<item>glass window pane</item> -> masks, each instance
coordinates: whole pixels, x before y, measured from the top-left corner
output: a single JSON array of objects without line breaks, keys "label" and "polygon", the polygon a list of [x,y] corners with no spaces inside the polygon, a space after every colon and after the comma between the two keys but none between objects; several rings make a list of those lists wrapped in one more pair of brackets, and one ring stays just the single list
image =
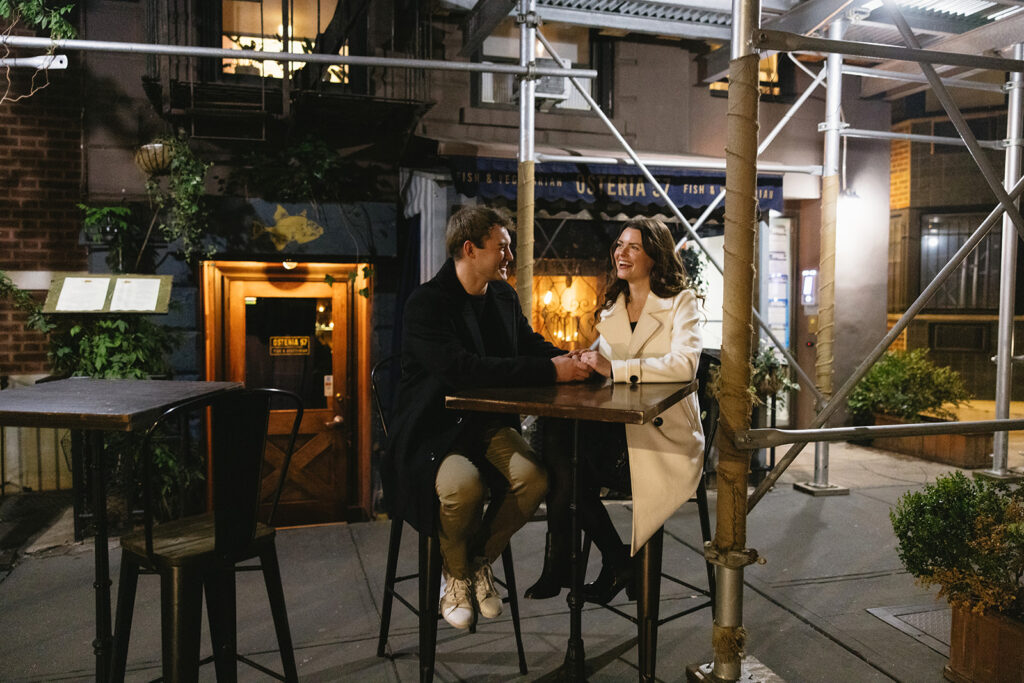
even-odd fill
[{"label": "glass window pane", "polygon": [[246,302],[246,387],[271,387],[292,391],[300,395],[306,408],[327,408],[325,377],[332,374],[331,334],[331,299],[251,297]]}]

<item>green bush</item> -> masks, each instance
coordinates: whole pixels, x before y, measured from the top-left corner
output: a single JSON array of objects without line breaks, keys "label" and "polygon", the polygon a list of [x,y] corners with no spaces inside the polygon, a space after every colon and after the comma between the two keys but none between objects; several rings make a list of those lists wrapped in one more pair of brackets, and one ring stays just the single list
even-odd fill
[{"label": "green bush", "polygon": [[993,610],[1018,619],[1024,618],[1024,585],[1021,581],[1024,570],[1024,488],[1006,483],[967,479],[960,471],[941,477],[921,491],[910,492],[901,497],[889,514],[898,542],[898,554],[906,569],[923,584],[939,586],[940,592],[952,605],[971,609],[977,613]]},{"label": "green bush", "polygon": [[916,420],[921,413],[928,412],[945,419],[955,419],[956,415],[947,406],[958,406],[970,398],[960,374],[950,368],[937,366],[927,358],[927,349],[920,348],[907,351],[888,351],[860,381],[849,395],[847,405],[850,412],[858,422],[869,421],[873,413],[883,413],[908,420]]}]

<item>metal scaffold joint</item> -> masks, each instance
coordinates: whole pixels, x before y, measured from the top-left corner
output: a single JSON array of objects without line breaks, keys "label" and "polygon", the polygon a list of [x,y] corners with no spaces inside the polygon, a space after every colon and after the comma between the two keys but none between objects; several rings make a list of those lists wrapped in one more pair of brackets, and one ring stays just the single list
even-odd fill
[{"label": "metal scaffold joint", "polygon": [[740,550],[729,550],[723,551],[715,546],[710,540],[704,544],[704,552],[706,560],[712,564],[732,569],[738,569],[753,564],[765,564],[766,560],[758,554],[757,549],[747,548]]},{"label": "metal scaffold joint", "polygon": [[831,130],[843,130],[849,128],[850,124],[847,122],[840,122],[837,127],[831,127],[828,121],[824,121],[817,124],[817,132],[825,132]]},{"label": "metal scaffold joint", "polygon": [[524,25],[528,27],[536,28],[540,26],[541,22],[536,12],[527,12],[525,13],[518,13],[516,16],[516,23],[520,25]]}]

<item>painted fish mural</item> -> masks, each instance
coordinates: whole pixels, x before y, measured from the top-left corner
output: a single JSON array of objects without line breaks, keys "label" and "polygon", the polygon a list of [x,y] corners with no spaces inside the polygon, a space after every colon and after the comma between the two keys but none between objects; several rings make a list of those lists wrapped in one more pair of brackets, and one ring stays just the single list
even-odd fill
[{"label": "painted fish mural", "polygon": [[273,219],[275,224],[268,226],[257,220],[253,221],[253,239],[259,238],[262,234],[267,234],[278,251],[282,251],[291,242],[302,244],[313,241],[323,235],[325,229],[314,221],[307,218],[305,209],[295,215],[291,215],[278,203]]}]

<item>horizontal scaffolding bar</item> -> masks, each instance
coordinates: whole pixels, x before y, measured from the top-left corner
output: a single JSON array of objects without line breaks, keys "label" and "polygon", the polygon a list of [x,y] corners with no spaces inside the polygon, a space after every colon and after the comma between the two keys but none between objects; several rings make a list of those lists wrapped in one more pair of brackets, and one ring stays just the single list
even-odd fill
[{"label": "horizontal scaffolding bar", "polygon": [[86,40],[52,40],[47,38],[5,35],[0,35],[0,45],[11,47],[161,55],[203,58],[238,59],[299,63],[338,64],[361,66],[377,66],[488,73],[500,73],[531,76],[556,76],[592,79],[597,78],[597,71],[592,69],[569,69],[557,67],[525,67],[515,64],[503,64],[377,57],[354,55],[335,55],[309,54],[157,44]]},{"label": "horizontal scaffolding bar", "polygon": [[[966,146],[965,141],[959,137],[950,137],[903,133],[887,131],[848,128],[840,131],[841,136],[858,138],[892,140],[908,140],[914,142],[960,146]],[[991,149],[1005,151],[1006,147],[1002,141],[989,141],[977,140],[980,147]]]},{"label": "horizontal scaffolding bar", "polygon": [[757,48],[791,52],[837,53],[842,55],[961,66],[1000,71],[1024,72],[1024,61],[997,57],[945,52],[869,43],[824,39],[776,31],[762,29],[753,32],[753,43]]},{"label": "horizontal scaffolding bar", "polygon": [[885,437],[902,437],[943,434],[981,434],[1002,431],[1024,430],[1024,419],[998,419],[982,421],[926,423],[915,423],[896,425],[882,425],[792,430],[774,429],[770,428],[749,430],[738,432],[735,439],[736,448],[747,449],[768,448],[786,444],[880,438]]},{"label": "horizontal scaffolding bar", "polygon": [[[843,74],[876,78],[928,84],[927,78],[922,74],[883,70],[867,67],[861,67],[850,65],[843,65]],[[954,78],[945,78],[941,81],[948,87],[978,90],[992,92],[1004,92],[1004,84],[986,83]]]},{"label": "horizontal scaffolding bar", "polygon": [[[725,170],[725,159],[641,159],[645,166],[692,169]],[[625,157],[584,156],[566,155],[557,155],[538,153],[535,156],[538,163],[550,162],[571,163],[604,164],[612,165],[619,164],[635,165],[632,159]],[[758,161],[757,168],[759,172],[782,173],[790,172],[814,175],[821,175],[823,168],[819,165],[790,165],[774,162],[764,162]]]}]

